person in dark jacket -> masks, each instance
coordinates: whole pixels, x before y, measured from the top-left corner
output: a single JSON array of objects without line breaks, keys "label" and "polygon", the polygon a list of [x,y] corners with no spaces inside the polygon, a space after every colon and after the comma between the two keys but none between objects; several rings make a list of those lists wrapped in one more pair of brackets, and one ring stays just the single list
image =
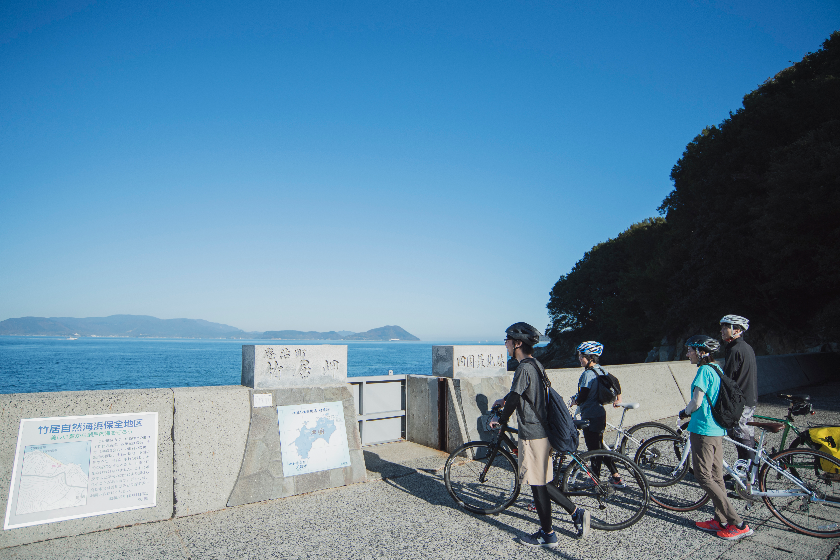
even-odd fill
[{"label": "person in dark jacket", "polygon": [[[746,424],[752,420],[757,403],[757,365],[754,350],[749,344],[745,342],[743,336],[749,327],[749,322],[746,318],[735,315],[726,315],[720,320],[721,338],[725,345],[724,352],[724,371],[725,375],[735,381],[744,393],[746,400],[744,410],[738,425],[728,431],[728,437],[744,445],[755,447],[753,427]],[[739,459],[754,460],[754,453],[741,447],[737,447]]]}]

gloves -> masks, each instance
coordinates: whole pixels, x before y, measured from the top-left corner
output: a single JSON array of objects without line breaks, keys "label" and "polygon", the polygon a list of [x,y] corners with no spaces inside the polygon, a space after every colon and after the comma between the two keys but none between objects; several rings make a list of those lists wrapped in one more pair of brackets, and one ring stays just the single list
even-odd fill
[{"label": "gloves", "polygon": [[690,414],[686,414],[685,411],[686,410],[681,410],[678,415],[679,419],[686,419],[690,418]]}]

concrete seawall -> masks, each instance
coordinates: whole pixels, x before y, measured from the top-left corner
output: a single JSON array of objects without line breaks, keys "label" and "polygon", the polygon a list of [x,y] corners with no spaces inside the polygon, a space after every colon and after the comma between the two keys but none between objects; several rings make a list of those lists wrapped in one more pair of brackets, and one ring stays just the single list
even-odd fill
[{"label": "concrete seawall", "polygon": [[[192,515],[308,491],[307,481],[295,487],[255,492],[254,472],[264,472],[268,485],[277,483],[277,449],[262,448],[254,431],[255,413],[268,432],[277,428],[276,416],[252,408],[252,389],[240,386],[19,394],[0,394],[0,501],[6,510],[21,419],[88,415],[151,412],[158,413],[157,454],[157,494],[155,507],[5,530],[0,533],[0,548],[124,526]],[[447,378],[427,376],[409,376],[406,381],[407,420],[406,439],[430,447],[451,450],[468,440],[488,438],[483,419],[493,401],[509,392],[512,374]],[[607,368],[621,380],[625,401],[638,401],[642,407],[627,414],[626,425],[671,416],[685,405],[696,368],[685,361],[614,366]],[[810,354],[759,358],[759,392],[764,394],[835,379],[840,375],[840,354]],[[341,387],[330,389],[312,388],[311,395],[296,395],[293,402],[343,401],[351,456],[362,457],[352,396],[347,388]],[[574,393],[581,368],[548,370],[554,388],[567,399]],[[331,474],[327,487],[364,481],[364,473],[357,468]],[[274,390],[274,403],[291,402],[279,390]],[[621,412],[609,408],[608,417],[614,424]]]},{"label": "concrete seawall", "polygon": [[[411,376],[408,382],[409,399],[414,409],[409,411],[408,439],[427,446],[452,451],[466,441],[489,438],[490,434],[485,429],[487,413],[493,402],[508,393],[512,379],[512,373],[494,376],[475,376],[445,379]],[[640,408],[627,412],[625,419],[626,426],[673,416],[690,400],[690,387],[696,373],[696,367],[685,361],[610,366],[606,368],[620,379],[624,402],[640,402]],[[807,354],[758,357],[759,394],[768,394],[840,378],[840,355],[831,353]],[[567,400],[577,392],[577,382],[581,373],[581,368],[546,370],[554,389]],[[621,416],[622,409],[607,408],[607,420],[616,425]],[[446,415],[438,414],[439,403],[445,403]],[[440,398],[441,391],[445,398]],[[443,443],[440,436],[445,436]]]}]

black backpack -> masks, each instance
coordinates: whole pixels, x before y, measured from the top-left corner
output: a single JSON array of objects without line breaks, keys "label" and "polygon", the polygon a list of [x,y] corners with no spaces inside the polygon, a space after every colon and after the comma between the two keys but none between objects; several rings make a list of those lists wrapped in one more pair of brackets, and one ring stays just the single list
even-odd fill
[{"label": "black backpack", "polygon": [[746,402],[745,395],[737,383],[730,378],[724,375],[716,363],[709,364],[720,377],[720,388],[718,398],[716,403],[712,404],[707,393],[705,398],[709,403],[714,420],[723,428],[727,430],[734,428],[740,421]]},{"label": "black backpack", "polygon": [[546,388],[546,400],[547,422],[544,426],[550,445],[559,453],[572,453],[577,450],[579,443],[579,434],[572,417],[562,397],[553,389],[547,375],[539,362],[533,358],[526,358],[519,363],[529,363],[536,368]]},{"label": "black backpack", "polygon": [[598,368],[601,373],[593,369],[595,373],[598,382],[595,395],[593,395],[598,403],[602,405],[610,404],[614,403],[621,392],[621,387],[618,379],[612,374],[606,371],[598,365]]}]

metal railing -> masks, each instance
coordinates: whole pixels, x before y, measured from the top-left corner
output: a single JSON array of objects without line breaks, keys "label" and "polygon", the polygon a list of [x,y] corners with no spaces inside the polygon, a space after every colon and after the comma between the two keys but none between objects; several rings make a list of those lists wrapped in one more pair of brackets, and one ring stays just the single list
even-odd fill
[{"label": "metal railing", "polygon": [[386,376],[349,377],[347,382],[353,394],[356,407],[362,446],[401,440],[406,437],[406,375],[388,375]]}]

